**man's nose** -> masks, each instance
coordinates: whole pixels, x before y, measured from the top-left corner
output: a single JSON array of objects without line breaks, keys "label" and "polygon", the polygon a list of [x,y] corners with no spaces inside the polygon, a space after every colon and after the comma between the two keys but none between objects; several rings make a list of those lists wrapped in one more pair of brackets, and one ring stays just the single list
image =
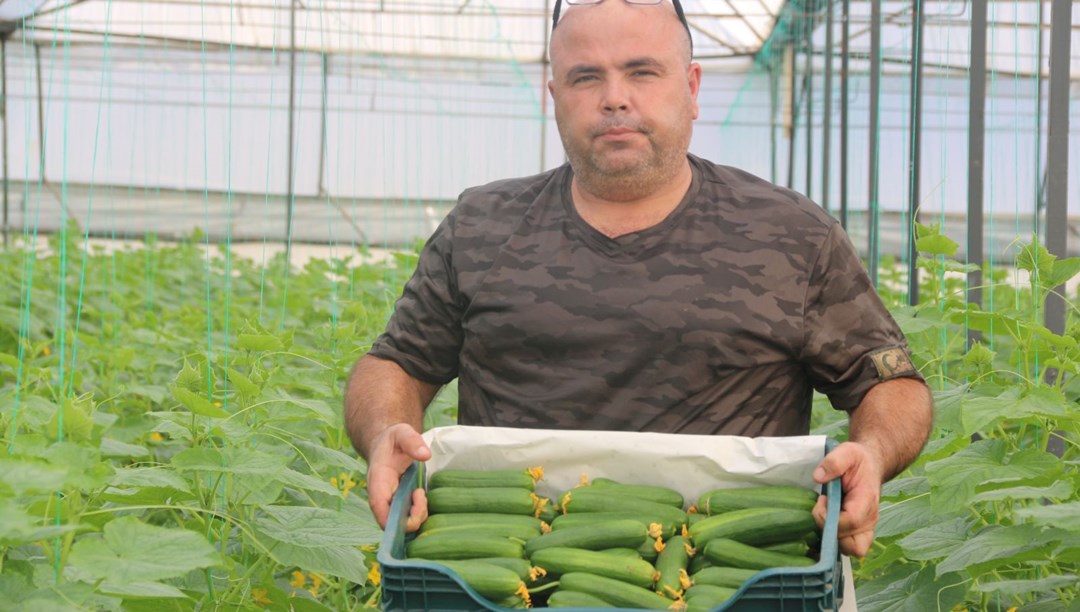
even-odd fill
[{"label": "man's nose", "polygon": [[627,92],[622,83],[615,80],[610,80],[605,84],[604,92],[603,105],[605,112],[626,112],[629,108],[629,97]]}]

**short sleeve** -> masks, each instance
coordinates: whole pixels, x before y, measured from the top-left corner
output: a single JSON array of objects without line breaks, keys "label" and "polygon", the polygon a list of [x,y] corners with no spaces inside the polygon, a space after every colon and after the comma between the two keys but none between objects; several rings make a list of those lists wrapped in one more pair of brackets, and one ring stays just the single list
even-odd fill
[{"label": "short sleeve", "polygon": [[463,311],[453,269],[453,211],[438,227],[422,249],[416,270],[405,286],[384,332],[376,340],[368,354],[394,361],[413,377],[432,384],[445,384],[457,376],[460,352],[463,338],[461,316]]},{"label": "short sleeve", "polygon": [[827,395],[835,408],[849,411],[856,408],[870,388],[883,381],[899,377],[922,378],[912,364],[904,335],[878,296],[865,269],[846,234],[839,224],[834,224],[823,243],[810,276],[804,310],[805,339],[800,357],[815,389]]}]

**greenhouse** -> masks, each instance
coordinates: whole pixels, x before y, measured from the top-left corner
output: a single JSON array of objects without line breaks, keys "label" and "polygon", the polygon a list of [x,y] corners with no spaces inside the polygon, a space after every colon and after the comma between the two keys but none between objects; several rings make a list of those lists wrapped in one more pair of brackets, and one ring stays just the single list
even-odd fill
[{"label": "greenhouse", "polygon": [[[0,0],[0,117],[3,175],[0,282],[0,610],[497,610],[531,607],[703,610],[1080,611],[1080,6],[1059,0]],[[842,455],[854,462],[822,480],[814,468]],[[452,523],[453,515],[482,514],[476,523]]]}]

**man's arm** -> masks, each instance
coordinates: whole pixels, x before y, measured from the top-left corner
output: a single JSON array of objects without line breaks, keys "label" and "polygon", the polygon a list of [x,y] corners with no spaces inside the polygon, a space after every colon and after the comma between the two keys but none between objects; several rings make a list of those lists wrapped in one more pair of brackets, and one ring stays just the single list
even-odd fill
[{"label": "man's arm", "polygon": [[[345,425],[355,450],[368,461],[367,487],[370,506],[380,526],[385,527],[391,500],[397,488],[401,476],[413,460],[427,461],[431,454],[421,435],[423,412],[438,390],[440,386],[421,381],[406,373],[397,363],[366,354],[355,365],[348,381],[345,394]],[[421,487],[414,494],[412,510],[407,525],[408,531],[416,530],[427,515],[426,497]]]},{"label": "man's arm", "polygon": [[[821,484],[840,476],[844,495],[841,510],[838,533],[841,552],[858,557],[865,556],[873,542],[874,528],[878,519],[880,493],[882,484],[904,470],[921,452],[932,427],[932,397],[924,382],[913,378],[897,378],[877,384],[868,391],[856,409],[851,412],[849,441],[841,444],[828,454],[812,475]],[[820,526],[824,524],[826,501],[823,496],[813,511]]]}]

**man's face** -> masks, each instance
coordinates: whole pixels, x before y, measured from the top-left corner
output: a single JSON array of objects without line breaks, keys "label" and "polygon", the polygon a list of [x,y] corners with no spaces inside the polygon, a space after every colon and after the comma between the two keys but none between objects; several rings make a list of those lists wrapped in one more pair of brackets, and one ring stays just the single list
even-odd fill
[{"label": "man's face", "polygon": [[569,7],[553,33],[551,49],[553,77],[549,85],[555,104],[555,113],[563,144],[576,175],[586,185],[621,191],[626,200],[670,179],[684,166],[694,120],[699,113],[696,98],[700,82],[700,66],[689,62],[688,40],[670,4],[635,6],[619,0],[609,0],[597,5]]}]

